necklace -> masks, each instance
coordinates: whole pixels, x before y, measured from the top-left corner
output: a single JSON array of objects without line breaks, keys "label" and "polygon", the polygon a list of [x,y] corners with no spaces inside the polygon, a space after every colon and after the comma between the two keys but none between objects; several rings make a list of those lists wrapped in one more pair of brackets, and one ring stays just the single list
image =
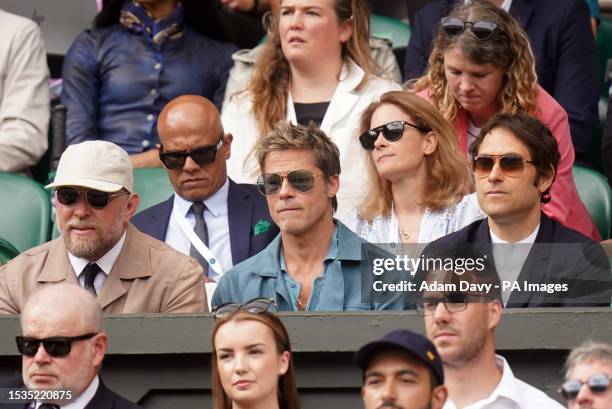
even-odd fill
[{"label": "necklace", "polygon": [[304,311],[306,309],[306,305],[300,300],[299,295],[296,301],[296,306],[299,312],[300,311]]},{"label": "necklace", "polygon": [[405,230],[401,229],[400,230],[400,234],[402,238],[404,241],[408,241],[410,239],[411,235],[411,231],[406,232]]}]

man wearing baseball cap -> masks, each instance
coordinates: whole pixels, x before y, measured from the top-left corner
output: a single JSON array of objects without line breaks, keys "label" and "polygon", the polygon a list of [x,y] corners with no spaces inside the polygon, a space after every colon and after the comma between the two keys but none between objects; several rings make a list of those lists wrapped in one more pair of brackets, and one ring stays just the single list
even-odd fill
[{"label": "man wearing baseball cap", "polygon": [[88,141],[68,147],[61,157],[55,180],[45,188],[55,188],[55,202],[61,237],[26,251],[0,269],[0,314],[19,314],[30,294],[37,288],[58,283],[78,284],[95,295],[105,314],[175,312],[203,312],[206,305],[202,267],[195,260],[176,251],[165,244],[138,231],[129,221],[139,205],[139,197],[133,190],[133,169],[128,154],[115,144],[104,141]]},{"label": "man wearing baseball cap", "polygon": [[433,344],[426,338],[408,330],[396,330],[387,334],[382,338],[365,345],[358,350],[355,355],[355,361],[358,367],[362,369],[364,382],[361,392],[365,409],[382,409],[386,408],[403,409],[441,409],[446,401],[447,391],[444,385],[444,377],[442,363],[437,351]]}]

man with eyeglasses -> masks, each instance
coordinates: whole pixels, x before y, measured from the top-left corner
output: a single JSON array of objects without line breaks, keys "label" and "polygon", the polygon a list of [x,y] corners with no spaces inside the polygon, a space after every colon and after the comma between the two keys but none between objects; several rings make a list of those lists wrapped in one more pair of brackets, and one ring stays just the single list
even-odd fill
[{"label": "man with eyeglasses", "polygon": [[61,237],[26,251],[0,268],[0,314],[20,314],[27,297],[38,288],[49,284],[70,283],[80,285],[95,295],[106,314],[177,312],[202,312],[206,307],[202,269],[195,260],[176,251],[167,245],[140,232],[129,221],[139,205],[139,196],[134,192],[132,164],[127,153],[115,144],[104,141],[88,141],[68,147],[61,157],[55,179],[47,188],[55,188],[55,204]]},{"label": "man with eyeglasses", "polygon": [[[502,314],[501,291],[496,273],[486,261],[483,269],[473,269],[459,275],[454,271],[439,270],[433,269],[424,273],[423,281],[429,284],[436,283],[456,284],[463,282],[473,285],[493,284],[488,291],[450,291],[424,290],[417,305],[417,312],[424,316],[426,335],[436,347],[443,363],[445,384],[449,396],[443,409],[499,409],[503,408],[524,409],[562,409],[561,405],[541,391],[515,377],[506,359],[495,353],[495,330],[501,320]],[[462,257],[467,253],[463,251],[455,255]]]},{"label": "man with eyeglasses", "polygon": [[174,99],[163,108],[158,121],[158,132],[161,144],[157,146],[160,158],[167,169],[174,193],[168,200],[143,211],[134,217],[133,222],[141,231],[165,242],[177,250],[196,258],[202,266],[209,282],[215,282],[234,265],[256,254],[267,246],[278,233],[278,229],[271,219],[264,197],[259,194],[255,185],[237,184],[227,177],[226,161],[230,156],[233,136],[223,131],[219,112],[213,103],[201,96],[185,95]]},{"label": "man with eyeglasses", "polygon": [[280,234],[262,252],[240,263],[222,277],[212,299],[212,305],[217,306],[227,303],[242,303],[257,297],[273,298],[280,311],[326,311],[365,310],[391,308],[389,303],[378,303],[362,300],[361,283],[361,248],[362,240],[332,216],[337,207],[336,195],[339,188],[340,162],[338,148],[325,133],[313,124],[306,127],[281,121],[259,141],[253,150],[262,174],[258,179],[258,188],[265,197],[273,220],[279,226]]},{"label": "man with eyeglasses", "polygon": [[470,147],[478,202],[488,217],[473,223],[460,230],[433,242],[424,251],[424,255],[436,247],[469,244],[480,249],[494,264],[501,281],[503,306],[510,307],[563,306],[609,306],[612,295],[611,275],[608,260],[600,244],[546,216],[540,206],[550,200],[550,187],[554,180],[560,156],[556,141],[548,129],[537,119],[525,114],[498,114],[487,123]]},{"label": "man with eyeglasses", "polygon": [[607,409],[612,408],[612,389],[611,385],[612,375],[612,345],[600,342],[588,341],[572,350],[569,355],[565,364],[566,368],[565,382],[559,387],[559,392],[563,398],[567,400],[567,409]]},{"label": "man with eyeglasses", "polygon": [[354,359],[357,365],[363,372],[363,385],[361,389],[361,394],[365,409],[442,409],[447,397],[447,391],[444,385],[444,376],[442,364],[440,357],[434,346],[427,338],[408,330],[395,330],[382,337],[363,346],[356,353]]},{"label": "man with eyeglasses", "polygon": [[26,387],[32,390],[44,389],[57,390],[57,398],[63,395],[63,399],[45,401],[14,403],[0,403],[0,409],[28,409],[57,409],[61,408],[80,409],[88,408],[103,409],[137,409],[141,407],[126,400],[107,388],[98,376],[107,349],[108,339],[102,325],[102,310],[92,294],[76,285],[68,284],[59,284],[41,288],[33,293],[24,306],[21,318],[21,335],[16,337],[17,347],[22,356],[22,382],[13,383],[11,390],[17,387]]}]

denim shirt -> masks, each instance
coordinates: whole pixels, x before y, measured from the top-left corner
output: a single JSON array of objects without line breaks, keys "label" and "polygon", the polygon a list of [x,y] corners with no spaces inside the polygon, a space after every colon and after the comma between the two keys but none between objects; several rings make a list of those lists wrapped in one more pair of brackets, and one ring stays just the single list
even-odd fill
[{"label": "denim shirt", "polygon": [[[362,281],[361,243],[366,243],[340,222],[335,219],[337,240],[337,251],[333,260],[326,262],[324,282],[314,284],[307,311],[341,311],[358,310],[401,309],[404,304],[387,303],[381,304],[362,301],[361,285]],[[212,307],[231,302],[243,303],[254,298],[263,297],[274,299],[280,311],[294,311],[294,304],[281,271],[280,258],[282,242],[280,233],[264,250],[252,257],[238,264],[222,276],[212,299]]]},{"label": "denim shirt", "polygon": [[68,145],[96,139],[110,141],[122,147],[130,154],[142,152],[153,148],[157,142],[156,121],[161,110],[173,98],[186,94],[200,95],[212,100],[220,109],[228,76],[233,63],[231,56],[236,49],[233,45],[208,38],[183,25],[181,35],[171,36],[158,45],[146,31],[126,28],[119,23],[105,28],[88,30],[80,34],[70,48],[64,60],[62,102],[67,108],[66,141]]},{"label": "denim shirt", "polygon": [[[329,285],[329,280],[326,282],[326,275],[329,265],[337,258],[338,252],[338,248],[337,227],[335,227],[331,238],[327,253],[323,261],[323,271],[321,275],[314,279],[312,292],[307,303],[306,310],[311,311],[316,310],[319,303],[319,296],[323,285]],[[294,310],[298,311],[297,302],[301,289],[301,285],[292,278],[288,272],[285,261],[283,247],[280,245],[279,258],[279,264],[281,271],[281,275],[285,283],[286,288],[290,297],[290,304]]]}]

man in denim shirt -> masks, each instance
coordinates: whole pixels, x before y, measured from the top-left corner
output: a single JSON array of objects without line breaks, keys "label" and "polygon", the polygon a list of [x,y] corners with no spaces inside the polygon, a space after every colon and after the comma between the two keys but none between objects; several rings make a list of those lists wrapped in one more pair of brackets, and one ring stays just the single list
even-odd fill
[{"label": "man in denim shirt", "polygon": [[180,95],[190,94],[203,96],[213,101],[220,110],[229,71],[233,64],[231,57],[235,47],[200,34],[187,21],[194,12],[195,3],[188,0],[180,3],[175,0],[106,0],[93,29],[85,31],[75,40],[65,59],[62,76],[64,83],[62,103],[68,107],[66,135],[66,144],[73,144],[98,139],[113,142],[128,151],[135,167],[161,166],[154,147],[158,141],[154,130],[158,114],[167,102]]},{"label": "man in denim shirt", "polygon": [[308,127],[281,122],[258,142],[253,153],[257,159],[262,173],[258,180],[258,188],[266,197],[271,216],[281,232],[263,251],[239,264],[222,276],[212,300],[212,305],[217,306],[231,302],[241,303],[257,297],[267,297],[275,300],[280,311],[325,311],[364,310],[390,308],[391,304],[376,304],[362,298],[361,239],[339,221],[333,218],[333,213],[337,206],[336,196],[339,186],[340,165],[338,148],[323,132],[312,124]]}]

